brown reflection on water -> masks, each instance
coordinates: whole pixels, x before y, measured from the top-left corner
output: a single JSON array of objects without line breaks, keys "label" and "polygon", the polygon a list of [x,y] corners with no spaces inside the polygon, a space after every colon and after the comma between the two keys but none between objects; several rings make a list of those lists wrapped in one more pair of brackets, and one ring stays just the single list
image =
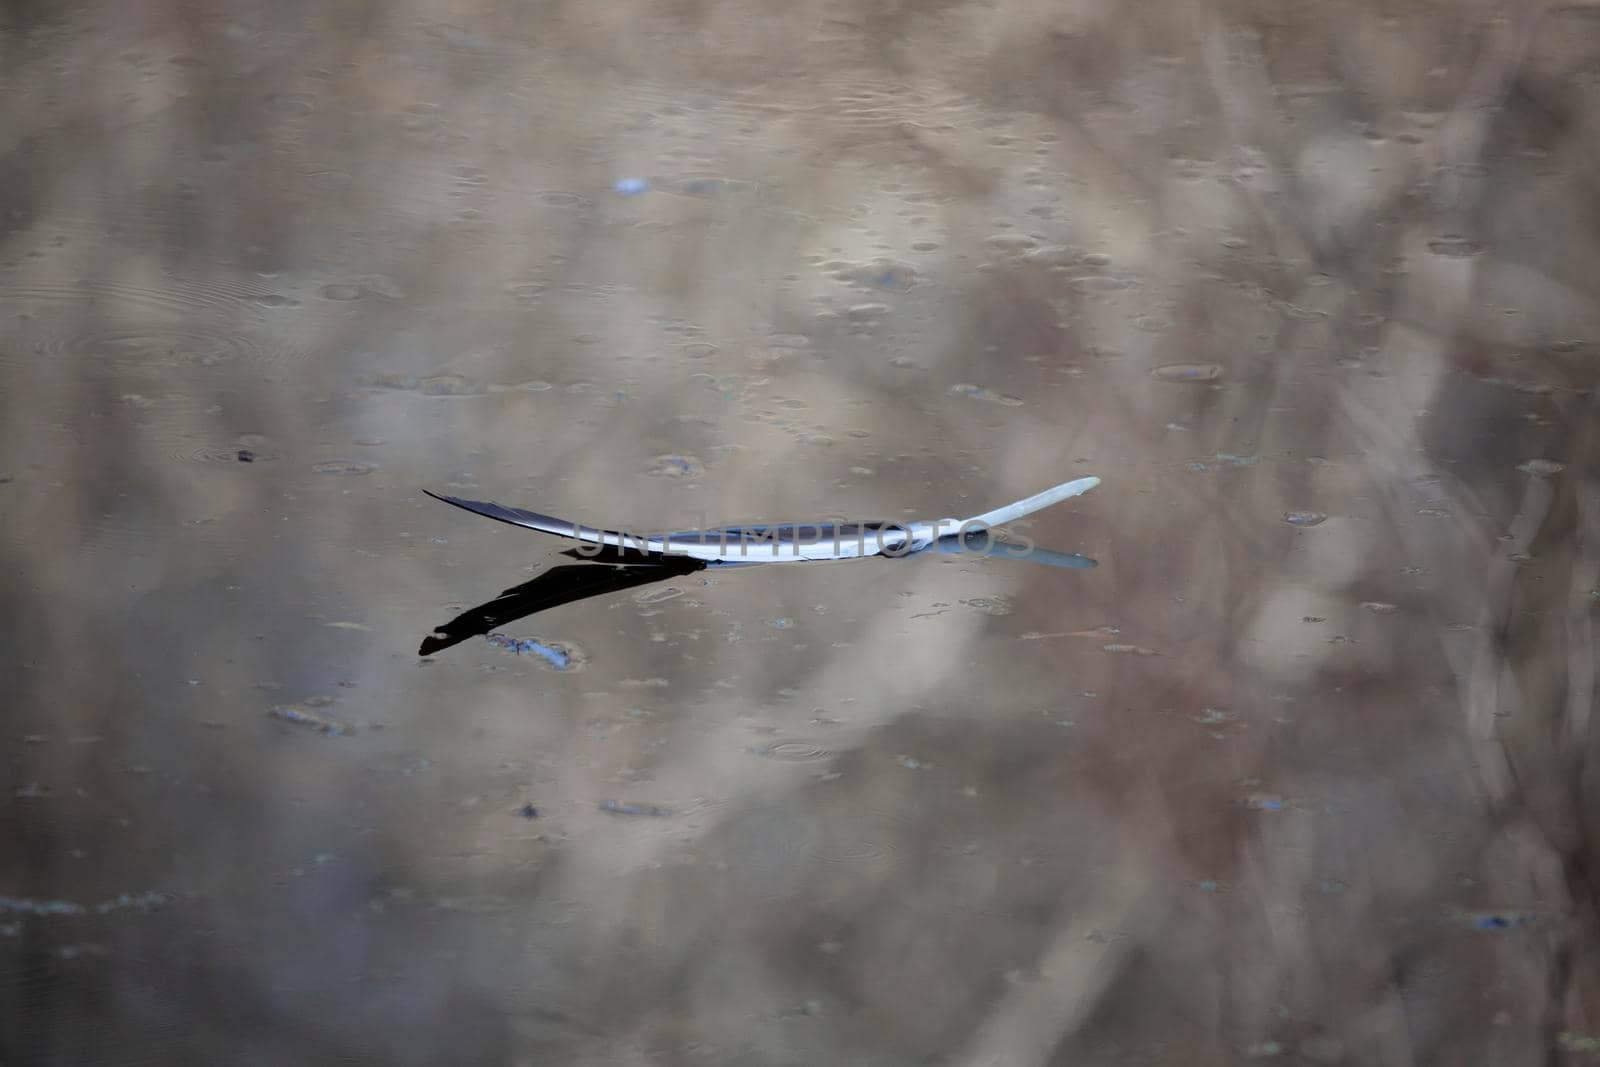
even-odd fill
[{"label": "brown reflection on water", "polygon": [[[21,6],[0,15],[0,506],[0,665],[10,684],[0,811],[0,1059],[8,1063],[1238,1063],[1578,1062],[1600,1040],[1594,874],[1594,605],[1600,580],[1589,74],[1600,24],[1580,5],[987,5],[419,4]],[[451,511],[421,488],[635,528],[972,514],[1090,472],[1105,484],[1016,528],[1042,545],[1099,558],[1092,572],[947,557],[704,573],[539,614],[506,630],[568,651],[569,669],[478,639],[422,661],[413,652],[433,625],[558,561],[551,540]]]}]

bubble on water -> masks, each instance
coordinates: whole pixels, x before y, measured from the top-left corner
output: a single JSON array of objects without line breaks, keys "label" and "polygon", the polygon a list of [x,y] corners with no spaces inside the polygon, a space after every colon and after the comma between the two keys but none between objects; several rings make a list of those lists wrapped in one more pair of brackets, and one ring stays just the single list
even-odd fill
[{"label": "bubble on water", "polygon": [[1127,289],[1133,284],[1131,280],[1111,275],[1084,275],[1070,279],[1070,284],[1078,292],[1086,294],[1109,292],[1115,292]]},{"label": "bubble on water", "polygon": [[328,301],[343,302],[353,301],[360,298],[363,290],[358,286],[346,284],[329,284],[319,289],[319,295]]},{"label": "bubble on water", "polygon": [[482,395],[487,391],[482,384],[456,374],[444,374],[421,379],[417,381],[414,387],[416,391],[426,396],[475,396]]},{"label": "bubble on water", "polygon": [[314,95],[298,93],[286,93],[269,95],[265,105],[274,113],[289,117],[303,117],[315,111],[317,104],[317,99]]},{"label": "bubble on water", "polygon": [[1157,367],[1150,373],[1158,380],[1174,382],[1208,382],[1218,380],[1223,374],[1222,366],[1212,363],[1203,364],[1173,364]]},{"label": "bubble on water", "polygon": [[264,294],[253,298],[253,302],[259,306],[270,308],[287,308],[300,306],[300,302],[293,298],[279,294]]},{"label": "bubble on water", "polygon": [[619,815],[638,816],[669,817],[672,813],[670,809],[654,805],[625,802],[614,800],[606,800],[599,803],[598,807],[600,811]]},{"label": "bubble on water", "polygon": [[1484,250],[1483,246],[1460,235],[1446,234],[1430,240],[1426,243],[1429,251],[1436,255],[1453,258],[1464,258],[1473,257],[1483,254]]},{"label": "bubble on water", "polygon": [[586,205],[590,202],[580,195],[563,191],[547,191],[539,194],[540,201],[546,205],[558,207],[573,207]]},{"label": "bubble on water", "polygon": [[791,739],[774,742],[751,750],[752,753],[779,762],[813,762],[831,759],[836,754],[826,746],[810,740]]},{"label": "bubble on water", "polygon": [[353,476],[367,475],[376,469],[374,465],[352,460],[336,459],[318,462],[312,465],[312,471],[321,474]]},{"label": "bubble on water", "polygon": [[1021,398],[1007,394],[997,393],[972,383],[960,383],[950,388],[950,394],[995,403],[1009,407],[1021,406],[1024,402]]},{"label": "bubble on water", "polygon": [[1516,468],[1521,472],[1537,476],[1549,476],[1559,473],[1565,469],[1565,464],[1554,460],[1542,458],[1536,458],[1527,461]]},{"label": "bubble on water", "polygon": [[1036,247],[1038,243],[1034,238],[1021,234],[1005,233],[993,235],[985,240],[985,244],[991,249],[998,252],[1015,254],[1025,252]]},{"label": "bubble on water", "polygon": [[877,260],[870,263],[850,269],[846,276],[852,281],[875,288],[897,292],[906,292],[916,284],[916,269],[909,264],[887,260]]},{"label": "bubble on water", "polygon": [[1368,601],[1362,602],[1361,607],[1374,614],[1383,615],[1393,614],[1399,611],[1398,605],[1386,602]]},{"label": "bubble on water", "polygon": [[888,305],[880,303],[863,303],[848,308],[845,315],[852,321],[860,322],[874,320],[889,311]]},{"label": "bubble on water", "polygon": [[699,177],[680,180],[672,186],[674,192],[684,195],[699,197],[714,197],[747,190],[753,187],[751,183],[720,177]]},{"label": "bubble on water", "polygon": [[693,456],[670,454],[656,456],[646,473],[651,476],[662,477],[691,477],[700,475],[703,471],[703,464]]},{"label": "bubble on water", "polygon": [[[123,892],[117,896],[89,905],[67,900],[27,898],[0,896],[0,912],[48,917],[86,915],[90,914],[105,915],[127,910],[150,911],[173,903],[179,898],[171,892],[147,891],[138,893]],[[85,946],[67,946],[82,951]]]},{"label": "bubble on water", "polygon": [[1324,513],[1310,510],[1296,510],[1283,513],[1282,521],[1290,525],[1300,527],[1311,527],[1319,525],[1329,517]]},{"label": "bubble on water", "polygon": [[517,655],[535,655],[556,671],[566,671],[574,669],[582,664],[584,656],[575,646],[562,642],[552,642],[534,638],[518,638],[499,633],[491,633],[485,638],[490,644]]},{"label": "bubble on water", "polygon": [[354,732],[353,728],[339,721],[316,714],[294,705],[284,705],[269,709],[268,714],[272,717],[326,736],[348,736]]},{"label": "bubble on water", "polygon": [[667,587],[655,589],[637,594],[633,598],[636,603],[642,605],[655,605],[685,595],[686,590],[676,586],[667,586]]},{"label": "bubble on water", "polygon": [[1253,466],[1260,462],[1260,456],[1246,456],[1229,453],[1217,452],[1210,458],[1193,460],[1187,465],[1190,470],[1198,472],[1207,472],[1225,467],[1239,468]]},{"label": "bubble on water", "polygon": [[1013,604],[1004,597],[978,597],[961,600],[962,604],[989,616],[1004,616],[1012,614],[1015,609]]}]

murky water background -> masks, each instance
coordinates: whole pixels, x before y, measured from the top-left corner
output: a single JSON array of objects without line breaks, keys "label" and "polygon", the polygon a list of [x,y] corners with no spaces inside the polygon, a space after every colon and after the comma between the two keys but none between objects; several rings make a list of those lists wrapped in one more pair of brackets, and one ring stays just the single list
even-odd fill
[{"label": "murky water background", "polygon": [[[9,1064],[618,1064],[1579,1063],[1600,1047],[1592,630],[1600,552],[1594,125],[1600,21],[1591,7],[1530,4],[524,4],[20,4],[0,12],[0,568],[6,592],[0,1059]],[[652,530],[712,521],[967,515],[1092,472],[1104,485],[1019,527],[1042,544],[1099,558],[1088,573],[947,557],[732,572],[566,607],[506,629],[576,651],[571,669],[479,639],[423,661],[413,651],[432,626],[549,565],[559,543],[437,505],[421,487]]]}]

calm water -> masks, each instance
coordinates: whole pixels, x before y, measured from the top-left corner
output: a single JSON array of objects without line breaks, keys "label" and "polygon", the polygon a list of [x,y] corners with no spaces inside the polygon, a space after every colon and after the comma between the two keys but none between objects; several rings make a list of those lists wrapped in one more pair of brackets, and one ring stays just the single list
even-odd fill
[{"label": "calm water", "polygon": [[[6,707],[0,799],[0,1060],[7,1064],[1239,1064],[1582,1063],[1600,1043],[1593,619],[1600,574],[1593,145],[1600,24],[1585,7],[1323,4],[1254,15],[1248,5],[564,3],[156,3],[0,10],[0,571]],[[701,573],[553,610],[423,659],[415,648],[435,625],[552,565],[561,542],[445,508],[422,488],[643,530],[829,517],[899,520],[973,514],[1088,473],[1105,484],[1016,528],[1042,545],[1099,559],[1093,571],[946,556]]]}]

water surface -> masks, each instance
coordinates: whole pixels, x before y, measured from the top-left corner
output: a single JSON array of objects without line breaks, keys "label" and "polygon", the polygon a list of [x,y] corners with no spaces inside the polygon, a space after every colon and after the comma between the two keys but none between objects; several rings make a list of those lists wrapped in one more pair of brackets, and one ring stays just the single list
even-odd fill
[{"label": "water surface", "polygon": [[[0,116],[0,569],[6,593],[0,1055],[7,1063],[1115,1064],[1555,1062],[1596,1040],[1593,607],[1600,582],[1589,135],[1596,22],[1579,10],[1304,5],[1267,16],[1239,6],[485,4],[25,5],[3,16]],[[1015,527],[1038,544],[1099,559],[1094,571],[948,556],[700,573],[549,611],[424,659],[415,650],[434,625],[559,561],[556,541],[444,508],[422,488],[633,529],[970,515],[1089,473],[1104,485]]]}]

